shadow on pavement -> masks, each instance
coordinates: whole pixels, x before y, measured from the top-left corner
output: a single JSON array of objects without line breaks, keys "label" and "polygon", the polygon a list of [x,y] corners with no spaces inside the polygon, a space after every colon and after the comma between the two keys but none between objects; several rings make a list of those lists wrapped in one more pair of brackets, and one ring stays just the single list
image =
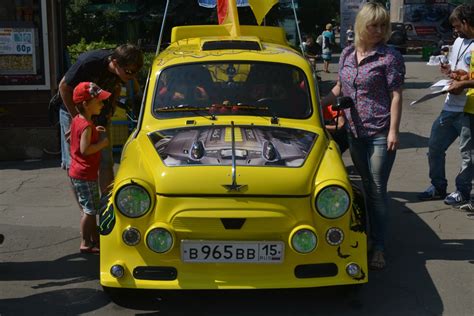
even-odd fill
[{"label": "shadow on pavement", "polygon": [[105,297],[101,291],[91,289],[79,288],[73,289],[68,289],[52,291],[14,299],[4,299],[0,300],[0,312],[2,316],[9,315],[77,315],[97,310],[111,302]]},{"label": "shadow on pavement", "polygon": [[415,148],[426,148],[426,152],[427,150],[428,145],[429,137],[426,137],[422,136],[409,132],[400,132],[399,136],[400,144],[398,150],[404,149]]},{"label": "shadow on pavement", "polygon": [[31,159],[33,160],[17,161],[0,161],[0,170],[12,169],[21,170],[32,170],[41,169],[56,168],[60,168],[61,163],[60,159]]},{"label": "shadow on pavement", "polygon": [[[403,86],[403,89],[430,89],[429,88],[432,84],[433,86],[433,82],[420,82],[406,81]],[[427,93],[429,93],[429,90],[427,90],[426,94]]]},{"label": "shadow on pavement", "polygon": [[57,282],[49,282],[35,285],[32,283],[31,287],[35,289],[83,282],[90,280],[98,280],[99,270],[99,256],[95,255],[78,253],[65,256],[53,261],[10,262],[0,262],[0,281],[11,281],[18,280],[22,281],[47,280],[62,280]]}]

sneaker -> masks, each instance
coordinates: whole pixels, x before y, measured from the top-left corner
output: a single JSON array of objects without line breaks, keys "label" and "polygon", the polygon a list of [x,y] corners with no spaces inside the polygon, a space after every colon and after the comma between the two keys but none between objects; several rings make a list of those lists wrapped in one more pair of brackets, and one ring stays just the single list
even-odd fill
[{"label": "sneaker", "polygon": [[470,200],[472,201],[466,202],[468,203],[460,204],[459,206],[455,207],[461,211],[472,213],[474,213],[474,201]]},{"label": "sneaker", "polygon": [[455,191],[450,194],[444,199],[444,203],[448,205],[455,206],[463,204],[465,204],[470,201],[464,197],[462,193],[458,191]]},{"label": "sneaker", "polygon": [[435,187],[432,185],[430,185],[425,191],[419,194],[418,193],[418,198],[423,201],[432,200],[440,200],[445,198],[446,196],[446,191],[444,190],[439,190]]}]

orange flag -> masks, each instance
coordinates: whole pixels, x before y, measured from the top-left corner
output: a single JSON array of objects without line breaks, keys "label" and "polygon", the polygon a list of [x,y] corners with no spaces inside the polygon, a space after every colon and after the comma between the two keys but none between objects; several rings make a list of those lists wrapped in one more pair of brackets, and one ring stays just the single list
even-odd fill
[{"label": "orange flag", "polygon": [[225,24],[229,30],[229,34],[232,36],[240,36],[240,27],[238,14],[236,0],[217,0],[217,6],[218,18],[219,24]]}]

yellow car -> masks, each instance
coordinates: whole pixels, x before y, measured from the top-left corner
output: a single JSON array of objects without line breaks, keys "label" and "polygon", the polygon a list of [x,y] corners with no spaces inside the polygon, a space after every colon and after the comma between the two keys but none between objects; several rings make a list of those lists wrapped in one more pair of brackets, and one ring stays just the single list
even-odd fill
[{"label": "yellow car", "polygon": [[277,27],[241,26],[241,36],[229,36],[224,25],[174,27],[171,45],[155,58],[147,85],[137,128],[125,144],[108,207],[101,214],[100,224],[101,234],[100,281],[104,288],[161,289],[242,289],[293,288],[360,284],[368,281],[364,199],[350,182],[337,146],[325,129],[318,101],[317,83],[307,60],[287,44],[283,29]]}]

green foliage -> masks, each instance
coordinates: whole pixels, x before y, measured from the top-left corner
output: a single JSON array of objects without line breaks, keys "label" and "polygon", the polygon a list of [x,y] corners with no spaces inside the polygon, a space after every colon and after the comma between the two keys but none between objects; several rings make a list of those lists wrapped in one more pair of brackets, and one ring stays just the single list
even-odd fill
[{"label": "green foliage", "polygon": [[101,49],[113,49],[118,46],[116,43],[112,43],[104,41],[103,39],[100,41],[96,41],[88,42],[83,38],[82,37],[78,43],[67,46],[68,52],[71,59],[71,64],[74,64],[80,54],[87,51]]},{"label": "green foliage", "polygon": [[332,19],[339,21],[340,4],[340,0],[317,0],[319,1],[311,0],[299,0],[299,7],[298,16],[301,22],[301,30],[303,33],[317,35],[321,34],[326,24],[332,22]]},{"label": "green foliage", "polygon": [[81,38],[85,38],[88,41],[95,41],[102,39],[109,41],[117,37],[117,24],[120,19],[120,13],[115,9],[109,9],[102,12],[89,10],[88,6],[92,4],[90,0],[68,0],[66,6],[66,24],[67,28],[66,37],[66,44],[69,45],[78,42]]},{"label": "green foliage", "polygon": [[148,73],[151,69],[151,66],[153,62],[155,56],[155,52],[145,52],[144,55],[144,64],[142,68],[138,74],[137,75],[137,79],[139,83],[141,88],[143,89],[146,83]]}]

